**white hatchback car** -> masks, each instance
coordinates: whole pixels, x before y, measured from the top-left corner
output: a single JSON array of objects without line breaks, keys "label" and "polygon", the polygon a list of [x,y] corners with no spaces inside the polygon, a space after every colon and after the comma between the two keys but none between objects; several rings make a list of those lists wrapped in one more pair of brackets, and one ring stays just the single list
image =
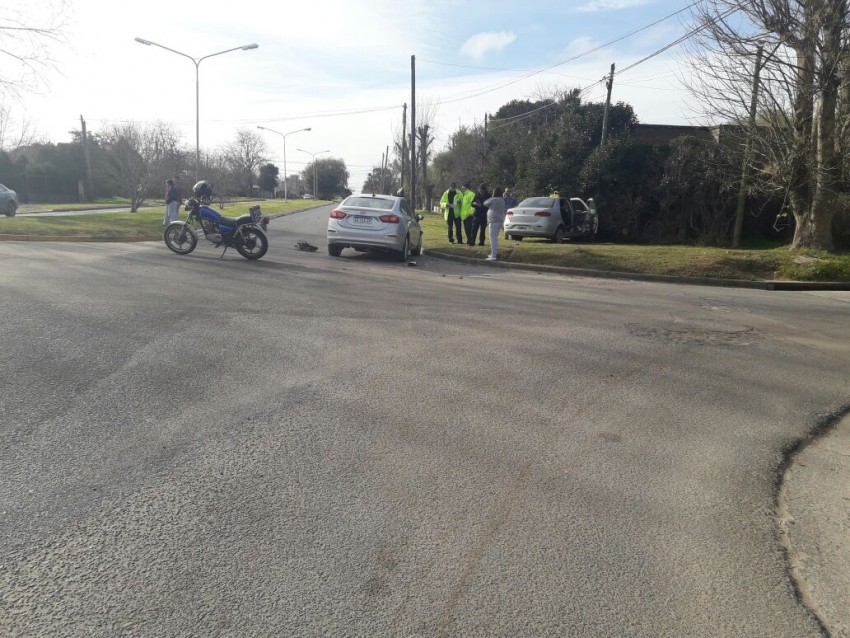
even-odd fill
[{"label": "white hatchback car", "polygon": [[385,195],[352,195],[347,198],[329,214],[327,233],[328,251],[331,256],[338,257],[344,248],[349,247],[362,252],[375,250],[393,252],[402,261],[406,262],[411,255],[416,256],[421,253],[423,232],[420,223],[423,217],[415,214],[406,200],[400,197]]}]

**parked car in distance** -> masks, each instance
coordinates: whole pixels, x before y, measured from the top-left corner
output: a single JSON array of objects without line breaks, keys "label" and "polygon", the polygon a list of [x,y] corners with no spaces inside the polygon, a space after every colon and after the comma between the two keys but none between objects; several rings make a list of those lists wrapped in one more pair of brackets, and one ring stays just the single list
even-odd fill
[{"label": "parked car in distance", "polygon": [[423,233],[420,223],[423,217],[414,213],[407,201],[401,197],[386,195],[351,195],[330,212],[327,230],[328,251],[331,256],[338,257],[344,248],[352,248],[360,252],[373,251],[385,251],[393,253],[403,262],[408,262],[410,255],[417,256],[421,254]]},{"label": "parked car in distance", "polygon": [[0,184],[0,212],[4,213],[6,216],[11,217],[15,216],[18,206],[18,200],[16,192]]},{"label": "parked car in distance", "polygon": [[521,240],[525,237],[540,237],[547,238],[556,243],[560,243],[566,238],[595,238],[598,228],[598,214],[592,199],[587,202],[579,198],[543,197],[531,197],[525,199],[516,206],[507,211],[504,229],[506,239]]},{"label": "parked car in distance", "polygon": [[302,197],[302,199],[313,199],[313,196],[310,194],[304,194]]}]

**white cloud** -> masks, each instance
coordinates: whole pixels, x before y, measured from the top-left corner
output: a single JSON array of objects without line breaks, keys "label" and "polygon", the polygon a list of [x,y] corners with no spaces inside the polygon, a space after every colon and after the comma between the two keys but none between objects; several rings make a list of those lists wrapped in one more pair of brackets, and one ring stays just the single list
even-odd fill
[{"label": "white cloud", "polygon": [[486,54],[491,51],[499,51],[515,41],[517,37],[515,33],[502,31],[503,32],[489,32],[479,33],[471,37],[465,42],[461,48],[461,54],[468,56],[475,60],[480,60]]},{"label": "white cloud", "polygon": [[619,10],[637,7],[650,4],[652,0],[592,0],[592,1],[577,8],[579,12],[587,13]]}]

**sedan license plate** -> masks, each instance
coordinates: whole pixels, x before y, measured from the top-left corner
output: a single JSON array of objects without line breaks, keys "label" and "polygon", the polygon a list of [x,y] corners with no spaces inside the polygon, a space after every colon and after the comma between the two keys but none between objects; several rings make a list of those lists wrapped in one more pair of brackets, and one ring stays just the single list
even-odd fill
[{"label": "sedan license plate", "polygon": [[371,217],[365,216],[354,216],[352,220],[354,224],[371,224],[373,220]]}]

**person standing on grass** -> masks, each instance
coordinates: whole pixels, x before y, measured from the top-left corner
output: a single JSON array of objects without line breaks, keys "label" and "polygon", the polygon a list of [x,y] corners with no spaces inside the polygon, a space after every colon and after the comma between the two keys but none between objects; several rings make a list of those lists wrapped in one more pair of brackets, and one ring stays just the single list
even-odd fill
[{"label": "person standing on grass", "polygon": [[[472,227],[473,221],[472,217],[474,210],[472,202],[475,196],[474,192],[471,190],[468,181],[461,186],[461,203],[460,216],[466,234],[467,242],[471,245],[474,243],[472,237]],[[458,243],[463,243],[462,238],[458,235]]]},{"label": "person standing on grass", "polygon": [[517,206],[518,202],[517,198],[515,197],[511,188],[507,187],[504,191],[504,195],[503,196],[505,201],[506,211]]},{"label": "person standing on grass", "polygon": [[448,229],[448,239],[449,243],[454,243],[454,234],[456,234],[458,243],[462,243],[462,235],[460,211],[462,200],[460,191],[457,190],[456,183],[452,182],[441,198],[440,203]]},{"label": "person standing on grass", "polygon": [[503,227],[507,208],[501,187],[496,187],[492,196],[482,203],[486,207],[487,222],[489,227],[490,237],[490,255],[485,259],[489,261],[496,261],[498,252],[498,239]]},{"label": "person standing on grass", "polygon": [[162,225],[166,226],[170,223],[178,220],[179,194],[173,179],[169,178],[166,182],[166,192],[165,196],[166,208],[164,220]]},{"label": "person standing on grass", "polygon": [[487,189],[487,183],[482,183],[474,197],[473,202],[474,212],[472,234],[469,238],[469,245],[474,246],[476,241],[476,237],[480,235],[479,242],[479,246],[485,246],[485,229],[487,225],[487,208],[483,203],[492,196]]}]

